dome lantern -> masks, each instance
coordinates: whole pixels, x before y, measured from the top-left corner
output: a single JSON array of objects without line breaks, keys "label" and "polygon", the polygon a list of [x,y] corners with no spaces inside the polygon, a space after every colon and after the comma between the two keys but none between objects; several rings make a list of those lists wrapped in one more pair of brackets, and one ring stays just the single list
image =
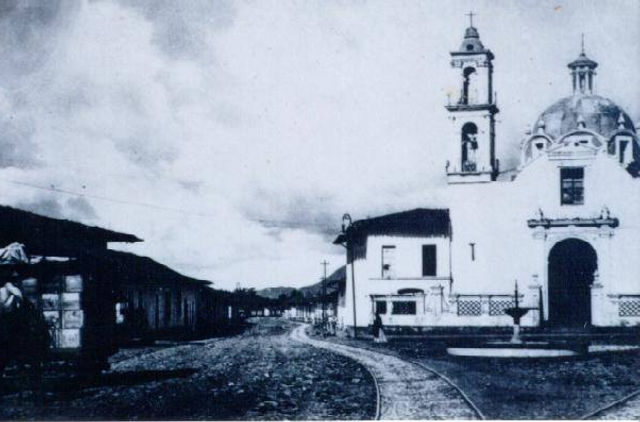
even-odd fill
[{"label": "dome lantern", "polygon": [[584,34],[582,34],[581,53],[577,59],[568,64],[568,66],[571,70],[573,89],[574,95],[581,94],[592,94],[593,92],[595,70],[598,66],[598,63],[587,57],[584,48]]}]

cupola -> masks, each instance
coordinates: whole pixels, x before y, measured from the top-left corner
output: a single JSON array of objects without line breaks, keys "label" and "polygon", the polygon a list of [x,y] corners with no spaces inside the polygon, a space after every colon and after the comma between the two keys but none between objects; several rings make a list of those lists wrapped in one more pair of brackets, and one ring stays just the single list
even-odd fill
[{"label": "cupola", "polygon": [[568,64],[569,69],[571,70],[573,90],[574,95],[579,94],[592,94],[594,87],[594,78],[596,74],[595,70],[598,66],[598,63],[587,57],[584,48],[584,33],[582,36],[581,52],[578,58]]}]

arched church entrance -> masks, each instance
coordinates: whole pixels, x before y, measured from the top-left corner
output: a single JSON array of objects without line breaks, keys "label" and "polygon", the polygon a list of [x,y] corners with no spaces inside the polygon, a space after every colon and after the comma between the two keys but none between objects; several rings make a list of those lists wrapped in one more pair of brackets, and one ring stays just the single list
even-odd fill
[{"label": "arched church entrance", "polygon": [[559,242],[553,246],[549,253],[548,260],[548,272],[549,324],[555,326],[583,327],[591,322],[591,299],[590,292],[594,277],[594,273],[597,269],[597,254],[593,247],[588,243],[579,239],[571,238]]}]

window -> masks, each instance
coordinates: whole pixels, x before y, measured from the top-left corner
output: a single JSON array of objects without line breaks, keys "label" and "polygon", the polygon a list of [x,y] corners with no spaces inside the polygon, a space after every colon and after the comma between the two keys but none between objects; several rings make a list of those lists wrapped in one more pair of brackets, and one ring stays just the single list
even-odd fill
[{"label": "window", "polygon": [[436,276],[436,245],[422,245],[422,276]]},{"label": "window", "polygon": [[584,168],[572,167],[560,168],[561,180],[561,205],[580,205],[584,203]]},{"label": "window", "polygon": [[387,312],[387,302],[385,301],[376,301],[375,304],[375,310],[376,314],[386,314]]},{"label": "window", "polygon": [[395,277],[395,246],[382,246],[382,250],[381,275],[383,279],[391,279]]},{"label": "window", "polygon": [[397,315],[416,315],[416,301],[397,301],[392,303],[392,314]]}]

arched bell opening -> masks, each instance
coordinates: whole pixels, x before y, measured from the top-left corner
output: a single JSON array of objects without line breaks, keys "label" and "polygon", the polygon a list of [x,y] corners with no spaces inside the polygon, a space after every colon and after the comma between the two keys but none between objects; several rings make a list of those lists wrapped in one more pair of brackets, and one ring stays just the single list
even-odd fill
[{"label": "arched bell opening", "polygon": [[473,67],[467,67],[463,69],[463,86],[460,100],[460,104],[467,105],[472,103],[470,96],[471,92],[471,89],[473,85],[473,80],[477,70]]},{"label": "arched bell opening", "polygon": [[476,154],[478,147],[478,143],[477,139],[478,129],[474,123],[468,122],[463,125],[461,132],[461,168],[463,172],[473,172],[477,171]]}]

